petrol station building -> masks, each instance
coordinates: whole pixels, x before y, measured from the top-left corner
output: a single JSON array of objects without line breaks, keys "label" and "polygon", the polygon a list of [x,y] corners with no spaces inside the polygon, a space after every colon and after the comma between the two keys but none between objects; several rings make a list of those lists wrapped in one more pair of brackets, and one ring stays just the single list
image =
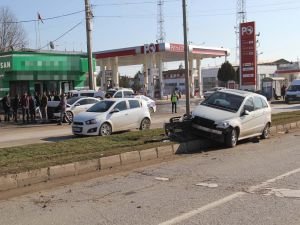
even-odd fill
[{"label": "petrol station building", "polygon": [[[176,62],[184,61],[184,44],[168,43],[162,43],[156,44],[152,43],[139,46],[117,49],[104,51],[94,52],[94,56],[99,67],[100,65],[101,87],[104,91],[107,86],[111,85],[114,87],[119,87],[119,66],[143,65],[144,71],[143,70],[144,78],[144,93],[151,97],[163,97],[164,95],[165,85],[163,77],[163,63]],[[193,45],[189,45],[188,48],[190,74],[189,81],[191,95],[193,98],[195,91],[195,79],[199,80],[199,95],[202,95],[203,87],[201,75],[201,61],[206,58],[225,57],[229,55],[229,50],[224,48],[215,48]],[[159,95],[156,95],[155,90],[155,86],[159,86]],[[111,71],[110,73],[106,71]]]}]

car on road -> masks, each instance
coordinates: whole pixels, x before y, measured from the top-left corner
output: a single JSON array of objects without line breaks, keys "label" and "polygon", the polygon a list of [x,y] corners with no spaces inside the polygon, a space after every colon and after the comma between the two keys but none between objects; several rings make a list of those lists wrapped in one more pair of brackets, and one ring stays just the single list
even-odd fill
[{"label": "car on road", "polygon": [[99,91],[91,90],[71,90],[67,93],[72,97],[91,97],[103,99],[105,96],[105,92],[100,90]]},{"label": "car on road", "polygon": [[107,90],[105,94],[105,98],[125,98],[132,97],[134,96],[134,92],[133,89],[129,88],[114,88],[116,89],[111,89]]},{"label": "car on road", "polygon": [[205,99],[207,98],[212,94],[217,91],[225,89],[225,87],[216,87],[212,88],[204,92],[203,95]]},{"label": "car on road", "polygon": [[[100,98],[88,97],[74,97],[67,99],[66,116],[68,117],[68,121],[71,122],[73,121],[74,115],[78,114],[78,113],[86,111],[88,109],[96,103],[97,103],[102,100],[98,99]],[[55,108],[53,114],[53,118],[57,118],[56,119],[60,117],[60,112],[58,108],[57,107],[59,103],[60,102],[56,101]],[[53,103],[51,101],[47,103],[51,103],[48,105],[53,105],[54,101],[52,101]]]},{"label": "car on road", "polygon": [[133,97],[144,100],[147,102],[147,105],[150,112],[151,113],[155,113],[156,111],[156,104],[154,100],[144,95],[136,95]]},{"label": "car on road", "polygon": [[116,99],[112,98],[110,99],[106,99],[99,102],[94,105],[85,112],[75,115],[72,126],[72,133],[75,135],[98,135],[105,136],[117,131],[133,129],[137,128],[141,130],[149,129],[151,124],[151,120],[150,113],[148,109],[147,104],[144,100],[132,98],[120,98]]},{"label": "car on road", "polygon": [[237,143],[238,140],[240,140],[259,136],[263,139],[268,138],[270,133],[271,119],[271,108],[267,100],[264,96],[251,92],[229,89],[225,89],[216,92],[206,99],[192,111],[192,127],[196,129],[198,134],[219,141],[224,142],[227,147],[234,147]]},{"label": "car on road", "polygon": [[293,80],[291,84],[289,86],[286,91],[285,97],[285,101],[288,105],[290,102],[299,101],[300,101],[300,79],[297,79]]}]

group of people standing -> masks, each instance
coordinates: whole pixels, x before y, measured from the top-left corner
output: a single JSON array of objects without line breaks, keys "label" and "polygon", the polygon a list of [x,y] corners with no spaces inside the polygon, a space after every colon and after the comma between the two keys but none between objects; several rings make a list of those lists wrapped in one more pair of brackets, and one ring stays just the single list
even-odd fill
[{"label": "group of people standing", "polygon": [[[8,93],[3,97],[2,102],[4,113],[4,121],[10,121],[11,119],[17,123],[19,116],[18,118],[19,111],[17,110],[21,109],[22,113],[22,119],[23,123],[28,122],[35,123],[36,121],[36,114],[39,113],[44,122],[45,121],[47,120],[47,109],[48,99],[45,93],[41,96],[37,93],[36,92],[33,96],[31,93],[24,92],[22,96],[20,97],[17,93],[12,99]],[[36,110],[39,109],[38,111]]]}]

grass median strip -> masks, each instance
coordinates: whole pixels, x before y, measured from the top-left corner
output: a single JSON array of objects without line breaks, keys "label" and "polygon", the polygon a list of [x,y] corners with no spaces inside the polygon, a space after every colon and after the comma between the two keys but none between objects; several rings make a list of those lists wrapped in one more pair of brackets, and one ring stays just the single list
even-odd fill
[{"label": "grass median strip", "polygon": [[275,125],[291,123],[293,122],[300,121],[300,109],[299,111],[285,112],[276,114],[272,114],[272,124]]},{"label": "grass median strip", "polygon": [[[6,148],[0,149],[0,175],[22,172],[29,170],[43,168],[51,166],[92,159],[118,154],[131,151],[147,149],[159,146],[171,144],[168,142],[164,143],[160,141],[165,138],[163,129],[153,129],[151,130],[121,133],[105,137],[88,137],[76,138],[64,141],[53,143],[35,144],[23,146]],[[296,111],[292,112],[286,112],[272,115],[272,124],[275,125],[290,123],[300,121],[300,111]]]},{"label": "grass median strip", "polygon": [[171,143],[163,143],[159,140],[165,138],[163,129],[152,129],[152,130],[129,132],[103,137],[88,137],[76,138],[60,142],[54,143],[35,144],[23,146],[6,148],[0,149],[0,175],[14,173],[56,165],[69,163],[78,161],[98,158],[118,154],[124,152],[146,149]]}]

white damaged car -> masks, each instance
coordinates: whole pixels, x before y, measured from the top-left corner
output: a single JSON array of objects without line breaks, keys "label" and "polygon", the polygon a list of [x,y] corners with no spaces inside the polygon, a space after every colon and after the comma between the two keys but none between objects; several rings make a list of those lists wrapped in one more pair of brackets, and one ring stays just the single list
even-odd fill
[{"label": "white damaged car", "polygon": [[227,147],[234,147],[237,143],[238,140],[259,136],[263,139],[268,138],[270,133],[271,119],[271,108],[264,96],[254,93],[245,91],[229,89],[225,89],[216,92],[211,95],[192,111],[192,125],[200,135],[207,137],[211,139],[224,142]]},{"label": "white damaged car", "polygon": [[74,135],[98,135],[105,136],[117,131],[133,129],[137,128],[141,130],[149,129],[151,124],[151,119],[149,110],[145,101],[139,99],[129,98],[112,98],[110,99],[106,99],[99,102],[94,105],[85,112],[75,115],[72,126],[72,131]]}]

